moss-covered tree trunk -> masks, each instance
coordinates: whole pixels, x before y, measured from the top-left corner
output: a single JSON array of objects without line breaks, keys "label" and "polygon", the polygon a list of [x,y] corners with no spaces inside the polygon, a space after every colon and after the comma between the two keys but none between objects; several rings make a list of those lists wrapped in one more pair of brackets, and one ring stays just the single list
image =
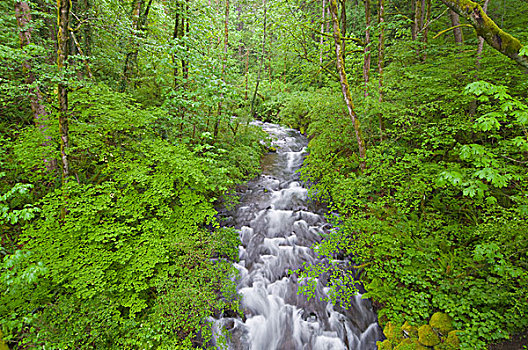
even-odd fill
[{"label": "moss-covered tree trunk", "polygon": [[347,107],[348,113],[354,127],[356,139],[358,144],[358,148],[360,160],[360,165],[361,169],[365,170],[365,164],[366,150],[364,141],[361,132],[360,123],[355,112],[346,73],[342,49],[340,25],[337,13],[337,0],[330,0],[329,4],[329,8],[332,19],[333,29],[333,35],[335,44],[336,60],[336,65],[339,76],[341,86],[344,100]]},{"label": "moss-covered tree trunk", "polygon": [[69,34],[68,34],[70,10],[70,0],[57,0],[58,15],[57,20],[58,31],[57,38],[58,42],[57,61],[57,66],[59,71],[60,79],[58,87],[59,121],[60,144],[62,165],[62,182],[64,185],[67,181],[69,176],[69,163],[68,159],[69,137],[68,114],[68,91],[67,80],[65,76],[69,49],[68,42]]},{"label": "moss-covered tree trunk", "polygon": [[523,47],[519,40],[498,27],[496,23],[492,19],[488,17],[486,13],[480,5],[470,0],[440,0],[452,10],[468,20],[475,29],[478,35],[484,39],[489,45],[504,55],[512,59],[518,64],[528,70],[528,57],[520,54],[520,52]]}]

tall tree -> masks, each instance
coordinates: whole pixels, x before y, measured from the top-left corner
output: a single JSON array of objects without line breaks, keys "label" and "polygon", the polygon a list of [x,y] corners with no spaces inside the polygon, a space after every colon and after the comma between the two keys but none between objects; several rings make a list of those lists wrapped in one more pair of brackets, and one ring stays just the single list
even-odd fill
[{"label": "tall tree", "polygon": [[259,67],[258,70],[257,79],[254,92],[251,103],[251,115],[253,118],[254,114],[254,106],[258,90],[259,85],[260,83],[261,73],[263,65],[265,53],[266,36],[267,28],[267,11],[266,0],[263,0],[263,29],[262,48]]},{"label": "tall tree", "polygon": [[329,4],[329,8],[332,19],[333,27],[333,35],[335,44],[336,60],[336,65],[339,76],[344,101],[347,107],[348,114],[353,124],[358,147],[360,162],[360,166],[363,171],[365,168],[365,164],[366,150],[364,141],[361,133],[361,129],[359,120],[354,109],[354,105],[352,100],[349,86],[346,73],[341,43],[342,39],[337,11],[337,4],[336,0],[330,0]]},{"label": "tall tree", "polygon": [[456,44],[463,44],[463,35],[462,30],[460,27],[460,19],[458,13],[450,9],[449,13],[453,30],[454,39]]},{"label": "tall tree", "polygon": [[[378,52],[378,72],[379,76],[378,87],[379,97],[378,102],[382,103],[384,99],[383,92],[383,78],[384,58],[385,42],[384,44],[385,36],[385,30],[384,25],[385,21],[384,16],[384,0],[379,0],[378,17],[379,29]],[[383,139],[384,129],[383,116],[381,112],[379,116],[380,141],[384,140]]]},{"label": "tall tree", "polygon": [[364,96],[367,97],[368,95],[368,89],[369,75],[371,63],[370,40],[370,26],[371,22],[370,5],[370,0],[364,0],[365,8],[365,26],[366,24],[365,33],[364,59],[363,66],[364,90]]},{"label": "tall tree", "polygon": [[58,42],[57,61],[57,65],[59,72],[60,78],[58,86],[59,120],[60,143],[62,166],[62,183],[65,184],[69,176],[69,164],[68,160],[69,138],[68,113],[68,92],[67,79],[65,76],[67,66],[68,52],[68,43],[69,35],[68,31],[70,18],[70,0],[57,0],[57,9],[58,13],[57,20],[58,31],[57,38]]}]

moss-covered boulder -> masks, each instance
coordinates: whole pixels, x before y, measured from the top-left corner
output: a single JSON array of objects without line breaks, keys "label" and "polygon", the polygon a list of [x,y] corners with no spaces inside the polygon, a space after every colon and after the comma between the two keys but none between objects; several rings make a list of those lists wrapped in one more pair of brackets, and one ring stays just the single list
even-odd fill
[{"label": "moss-covered boulder", "polygon": [[443,335],[446,335],[454,329],[452,323],[452,318],[448,315],[444,313],[440,312],[435,312],[432,316],[429,322],[429,325]]},{"label": "moss-covered boulder", "polygon": [[393,350],[393,347],[391,343],[387,338],[386,340],[382,341],[384,342],[379,341],[376,343],[377,347],[378,350]]},{"label": "moss-covered boulder", "polygon": [[426,346],[432,347],[439,344],[440,342],[440,338],[430,325],[424,325],[418,328],[418,341],[422,344]]},{"label": "moss-covered boulder", "polygon": [[418,331],[417,327],[411,325],[406,321],[401,328],[402,331],[405,336],[412,338],[418,338]]},{"label": "moss-covered boulder", "polygon": [[402,342],[395,347],[394,346],[394,350],[429,350],[428,348],[419,343],[417,339],[415,339],[405,338]]},{"label": "moss-covered boulder", "polygon": [[434,347],[434,350],[459,350],[460,348],[460,342],[459,338],[457,334],[458,331],[455,330],[448,333],[447,337],[444,341],[444,342]]},{"label": "moss-covered boulder", "polygon": [[3,339],[3,334],[1,330],[0,331],[0,350],[9,350],[9,348]]},{"label": "moss-covered boulder", "polygon": [[403,339],[403,335],[400,327],[391,322],[388,322],[385,327],[383,331],[383,332],[386,337],[392,344],[392,345],[396,345],[400,343]]}]

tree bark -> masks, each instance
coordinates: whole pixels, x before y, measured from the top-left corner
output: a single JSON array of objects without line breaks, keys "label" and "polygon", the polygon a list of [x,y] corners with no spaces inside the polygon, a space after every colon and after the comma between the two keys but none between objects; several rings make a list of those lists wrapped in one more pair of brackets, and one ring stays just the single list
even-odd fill
[{"label": "tree bark", "polygon": [[338,72],[344,100],[347,107],[348,114],[353,124],[358,147],[360,162],[360,167],[363,171],[365,168],[365,164],[366,150],[364,141],[361,134],[360,122],[354,110],[354,107],[348,83],[343,56],[343,52],[341,50],[341,34],[337,12],[337,4],[336,0],[329,0],[329,8],[333,24],[333,35],[335,44],[336,60],[336,65]]},{"label": "tree bark", "polygon": [[58,10],[58,15],[57,19],[58,31],[57,38],[58,42],[57,61],[57,66],[59,71],[60,79],[58,86],[59,120],[60,145],[62,165],[62,181],[63,185],[68,181],[69,173],[69,163],[67,154],[69,147],[68,105],[68,90],[65,73],[67,67],[68,51],[68,43],[69,35],[68,30],[69,26],[70,6],[70,0],[57,0]]},{"label": "tree bark", "polygon": [[458,13],[457,13],[450,9],[449,13],[451,21],[452,27],[454,27],[453,32],[455,43],[459,45],[463,44],[463,36],[462,29],[459,27],[460,23],[460,19]]},{"label": "tree bark", "polygon": [[528,57],[519,54],[523,46],[519,40],[498,27],[496,23],[491,19],[487,15],[480,5],[470,0],[440,0],[449,8],[468,20],[475,29],[478,35],[484,39],[489,45],[504,55],[510,58],[523,68],[528,69]]},{"label": "tree bark", "polygon": [[364,58],[363,67],[364,89],[364,95],[366,98],[369,94],[368,91],[369,75],[371,63],[371,54],[369,45],[370,43],[370,26],[371,22],[370,7],[370,0],[365,0],[365,20],[366,24],[365,37]]}]

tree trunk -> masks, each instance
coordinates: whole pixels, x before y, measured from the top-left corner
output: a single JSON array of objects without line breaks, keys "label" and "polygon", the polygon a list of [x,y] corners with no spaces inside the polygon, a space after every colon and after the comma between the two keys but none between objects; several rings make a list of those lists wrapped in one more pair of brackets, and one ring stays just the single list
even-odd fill
[{"label": "tree trunk", "polygon": [[68,51],[68,35],[70,8],[70,0],[58,0],[58,23],[57,21],[58,29],[57,39],[58,41],[57,62],[60,78],[58,85],[59,121],[60,144],[62,165],[62,181],[63,185],[68,181],[69,173],[69,163],[67,154],[69,147],[68,113],[68,89],[66,81],[65,72],[67,67]]},{"label": "tree trunk", "polygon": [[518,39],[507,33],[497,26],[495,22],[489,18],[480,5],[470,0],[440,0],[449,8],[468,20],[475,29],[478,35],[483,38],[489,45],[504,55],[510,58],[525,69],[528,69],[528,57],[519,54],[523,46]]},{"label": "tree trunk", "polygon": [[320,55],[319,60],[321,68],[323,65],[323,51],[325,38],[326,37],[322,34],[325,33],[325,25],[324,27],[325,21],[325,20],[326,0],[322,0],[322,4],[321,23],[321,28],[320,47]]},{"label": "tree trunk", "polygon": [[[229,34],[228,28],[229,22],[229,0],[225,0],[225,6],[226,6],[225,10],[224,33],[224,46],[223,51],[222,74],[222,80],[225,85],[226,81],[226,67],[228,54]],[[222,102],[225,94],[221,93],[221,97],[218,103],[218,114],[214,130],[214,141],[217,138],[222,114]]]},{"label": "tree trunk", "polygon": [[458,14],[452,10],[450,10],[449,13],[451,21],[452,27],[456,27],[453,30],[454,39],[456,44],[461,45],[463,44],[463,36],[462,29],[458,26],[460,26],[460,19]]},{"label": "tree trunk", "polygon": [[[477,60],[476,67],[477,65],[477,70],[480,70],[481,64],[482,55],[484,43],[484,39],[481,37],[479,37],[479,41],[477,49],[477,53],[476,58],[477,56]],[[490,0],[485,0],[483,7],[483,10],[486,14],[487,12],[487,11],[489,3]]]},{"label": "tree trunk", "polygon": [[256,84],[253,96],[252,98],[250,115],[253,117],[254,115],[254,106],[257,94],[260,81],[261,73],[264,59],[265,51],[266,36],[267,26],[266,19],[267,21],[267,13],[266,0],[263,0],[264,15],[263,18],[263,32],[262,47],[260,63],[258,71]]},{"label": "tree trunk", "polygon": [[[347,31],[347,27],[346,6],[346,0],[340,0],[341,6],[341,18],[340,16],[341,22],[341,33],[342,37],[346,37]],[[343,57],[344,60],[346,60],[346,41],[342,39],[341,47],[342,45],[341,50]]]},{"label": "tree trunk", "polygon": [[364,89],[364,96],[366,97],[369,95],[368,90],[369,77],[371,62],[370,41],[370,26],[371,22],[370,7],[370,0],[365,0],[365,20],[366,24],[365,37],[364,58],[363,67]]},{"label": "tree trunk", "polygon": [[[378,64],[379,82],[378,86],[379,92],[379,103],[382,103],[384,99],[383,92],[383,79],[384,57],[384,10],[384,0],[379,0],[378,21],[380,29],[379,37],[378,50]],[[379,116],[380,142],[383,141],[384,129],[383,116],[381,112]]]},{"label": "tree trunk", "polygon": [[336,0],[330,0],[329,5],[330,12],[333,24],[333,35],[335,44],[336,60],[336,65],[340,80],[344,101],[347,107],[349,117],[353,123],[358,147],[360,162],[360,166],[363,171],[365,168],[365,163],[366,151],[364,141],[361,134],[361,130],[359,120],[354,110],[354,107],[347,79],[341,44],[341,33],[339,24],[339,20],[337,16],[337,4]]},{"label": "tree trunk", "polygon": [[[47,141],[44,142],[42,146],[46,148],[50,146],[51,137],[47,133],[49,121],[49,115],[42,102],[43,101],[43,97],[39,87],[35,82],[37,78],[32,70],[32,62],[30,58],[22,63],[23,69],[26,74],[26,78],[25,83],[27,84],[28,88],[30,103],[33,114],[34,120],[36,126]],[[28,45],[32,44],[32,31],[31,22],[32,20],[30,8],[28,2],[24,1],[17,1],[15,4],[15,14],[19,31],[20,46],[22,50]],[[55,170],[56,164],[54,160],[44,157],[44,163],[47,171],[51,172]]]}]

